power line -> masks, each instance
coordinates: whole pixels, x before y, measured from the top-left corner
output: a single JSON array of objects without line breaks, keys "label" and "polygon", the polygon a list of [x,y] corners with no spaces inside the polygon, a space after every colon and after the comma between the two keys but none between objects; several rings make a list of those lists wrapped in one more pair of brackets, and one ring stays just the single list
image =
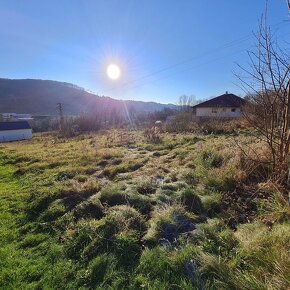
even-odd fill
[{"label": "power line", "polygon": [[[199,55],[194,56],[171,65],[167,66],[148,74],[143,76],[114,87],[106,91],[110,92],[118,89],[125,88],[135,83],[159,74],[191,62],[196,59],[215,53],[231,47],[244,42],[254,37],[253,33],[250,35],[244,36],[240,38],[230,42],[226,43],[226,44]],[[286,24],[282,21],[273,26],[273,27],[278,29],[281,25]],[[188,69],[186,69],[182,71],[187,71]],[[159,80],[164,78],[160,78],[158,80]],[[154,82],[157,80],[152,80]],[[192,69],[192,67],[190,68],[189,69]],[[151,83],[152,81],[148,82]]]}]

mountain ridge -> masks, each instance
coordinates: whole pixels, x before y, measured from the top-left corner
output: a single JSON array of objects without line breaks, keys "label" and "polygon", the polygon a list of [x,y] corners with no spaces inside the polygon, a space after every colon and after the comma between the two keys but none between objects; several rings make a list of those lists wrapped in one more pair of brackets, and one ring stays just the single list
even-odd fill
[{"label": "mountain ridge", "polygon": [[52,80],[34,79],[18,79],[0,78],[0,112],[7,112],[28,113],[36,115],[57,115],[57,103],[62,103],[65,114],[75,115],[84,112],[99,112],[105,110],[114,110],[123,111],[132,110],[136,112],[152,112],[162,110],[166,108],[176,110],[177,106],[173,104],[163,104],[155,102],[151,102],[128,100],[120,100],[107,96],[100,96],[88,91],[81,87],[71,83]]}]

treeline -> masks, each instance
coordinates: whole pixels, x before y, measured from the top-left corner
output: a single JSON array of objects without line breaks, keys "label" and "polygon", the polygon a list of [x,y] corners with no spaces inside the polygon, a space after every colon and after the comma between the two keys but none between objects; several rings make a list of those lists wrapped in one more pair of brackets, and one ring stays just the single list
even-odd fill
[{"label": "treeline", "polygon": [[[123,111],[113,108],[111,109],[105,109],[101,112],[91,113],[84,113],[74,116],[65,115],[63,120],[62,129],[66,135],[73,135],[85,132],[97,131],[101,129],[118,128],[123,128],[136,129],[142,127],[142,128],[154,125],[155,121],[159,120],[165,122],[168,117],[176,115],[176,111],[172,109],[166,108],[160,111],[152,112],[139,112],[133,108]],[[61,124],[60,116],[47,116],[45,117],[37,117],[29,122],[34,132],[39,132],[56,131],[60,130]]]}]

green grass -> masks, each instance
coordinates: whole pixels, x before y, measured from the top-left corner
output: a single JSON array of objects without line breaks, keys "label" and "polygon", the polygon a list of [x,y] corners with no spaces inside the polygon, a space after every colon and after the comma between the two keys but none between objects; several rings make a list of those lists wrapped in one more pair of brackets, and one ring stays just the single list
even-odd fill
[{"label": "green grass", "polygon": [[[92,134],[63,140],[52,136],[36,136],[30,141],[7,143],[0,146],[0,289],[186,289],[278,289],[290,289],[290,271],[290,211],[285,195],[274,188],[261,195],[253,195],[251,201],[257,206],[250,223],[236,225],[236,231],[228,227],[229,221],[237,219],[231,213],[243,215],[248,196],[234,196],[235,203],[229,204],[228,194],[242,194],[240,188],[246,175],[240,162],[232,136],[162,134],[159,143],[150,143],[139,130],[128,134],[130,140],[124,143],[118,133]],[[238,137],[241,144],[251,142],[246,135]],[[265,192],[262,184],[256,184],[255,190]]]}]

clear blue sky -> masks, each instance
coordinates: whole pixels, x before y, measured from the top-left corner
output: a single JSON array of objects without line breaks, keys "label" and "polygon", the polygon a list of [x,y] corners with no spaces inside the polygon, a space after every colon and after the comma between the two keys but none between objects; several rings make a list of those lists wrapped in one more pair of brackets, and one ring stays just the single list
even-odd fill
[{"label": "clear blue sky", "polygon": [[[181,94],[195,95],[199,100],[222,94],[227,90],[237,94],[242,94],[233,73],[236,68],[235,62],[247,66],[247,57],[246,50],[252,48],[255,42],[252,32],[257,30],[259,18],[265,9],[265,0],[96,0],[25,0],[0,0],[0,77],[11,78],[28,78],[47,79],[71,82],[101,95],[108,95],[116,98],[175,103]],[[282,42],[290,39],[290,23],[286,0],[268,0],[268,20],[275,30]],[[120,65],[122,75],[120,79],[113,81],[106,76],[106,67],[110,62]]]}]

